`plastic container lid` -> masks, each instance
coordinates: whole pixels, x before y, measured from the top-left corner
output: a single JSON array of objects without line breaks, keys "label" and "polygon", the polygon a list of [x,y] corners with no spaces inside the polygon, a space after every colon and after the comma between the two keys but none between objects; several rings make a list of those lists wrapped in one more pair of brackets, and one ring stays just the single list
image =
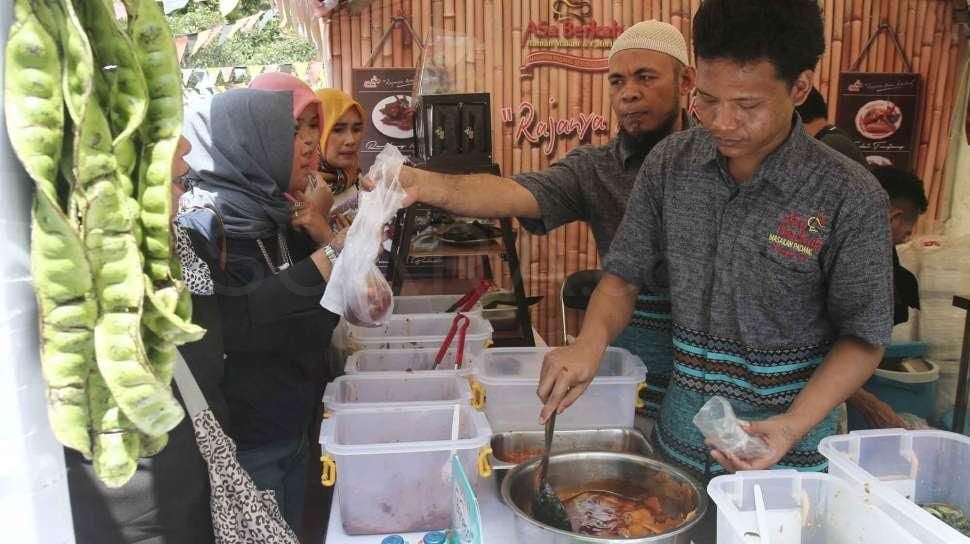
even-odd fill
[{"label": "plastic container lid", "polygon": [[[486,386],[501,385],[523,385],[533,383],[538,380],[544,356],[554,348],[494,348],[486,350],[483,360],[475,372],[477,380]],[[646,378],[646,368],[642,362],[625,349],[610,346],[606,351],[593,383],[606,385],[619,384],[638,384]]]},{"label": "plastic container lid", "polygon": [[350,408],[440,405],[471,404],[471,390],[467,379],[454,373],[427,372],[419,374],[403,372],[383,372],[379,373],[354,374],[341,376],[327,384],[323,397],[323,401],[327,410],[337,411]]},{"label": "plastic container lid", "polygon": [[875,376],[901,383],[915,384],[930,383],[938,381],[940,374],[940,369],[938,365],[931,360],[923,359],[931,367],[930,370],[923,372],[914,372],[894,371],[881,369],[877,369],[874,374]]},{"label": "plastic container lid", "polygon": [[456,349],[449,350],[439,367],[433,370],[433,362],[440,348],[399,349],[367,349],[356,351],[348,357],[344,370],[346,375],[362,373],[366,374],[392,372],[404,372],[417,375],[447,373],[462,375],[470,374],[477,363],[471,350],[466,350],[463,355],[462,366],[459,370],[454,369],[454,363],[456,356]]},{"label": "plastic container lid", "polygon": [[399,454],[456,450],[480,449],[490,442],[492,430],[484,414],[468,406],[459,407],[459,434],[456,440],[451,440],[454,405],[448,406],[421,406],[402,408],[352,408],[337,412],[330,418],[323,421],[320,442],[326,452],[335,456],[381,454]]},{"label": "plastic container lid", "polygon": [[425,534],[423,538],[423,544],[444,544],[447,540],[446,535],[442,532],[430,532]]},{"label": "plastic container lid", "polygon": [[401,536],[397,535],[392,535],[384,538],[381,542],[381,544],[406,544],[405,540]]},{"label": "plastic container lid", "polygon": [[[349,325],[351,341],[356,341],[362,344],[385,343],[415,344],[422,343],[440,343],[443,338],[447,336],[454,320],[456,314],[406,314],[393,317],[385,326],[371,328]],[[470,322],[466,335],[466,341],[483,341],[491,336],[493,331],[491,324],[480,316],[468,315]]]}]

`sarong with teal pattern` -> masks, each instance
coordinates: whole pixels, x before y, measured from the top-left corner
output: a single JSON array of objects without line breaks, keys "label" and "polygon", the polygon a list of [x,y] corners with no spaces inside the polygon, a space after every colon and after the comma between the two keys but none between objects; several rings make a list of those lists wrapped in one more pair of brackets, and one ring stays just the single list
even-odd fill
[{"label": "sarong with teal pattern", "polygon": [[648,417],[656,419],[670,380],[673,364],[673,357],[671,333],[671,306],[670,297],[663,295],[640,294],[636,302],[633,316],[629,325],[616,339],[612,345],[626,349],[642,359],[647,368],[647,388],[644,393],[645,397],[645,412]]},{"label": "sarong with teal pattern", "polygon": [[[829,350],[831,345],[808,346],[769,350],[753,349],[730,340],[711,336],[673,324],[672,328],[673,344],[673,368],[669,387],[663,403],[655,437],[665,456],[698,475],[712,477],[724,472],[723,467],[715,464],[708,465],[710,449],[704,445],[704,438],[692,422],[693,417],[710,398],[717,395],[730,401],[738,417],[744,420],[763,420],[785,412],[804,387]],[[827,467],[826,459],[817,451],[820,440],[835,433],[837,417],[832,413],[806,435],[775,467],[811,471],[824,471]]]}]

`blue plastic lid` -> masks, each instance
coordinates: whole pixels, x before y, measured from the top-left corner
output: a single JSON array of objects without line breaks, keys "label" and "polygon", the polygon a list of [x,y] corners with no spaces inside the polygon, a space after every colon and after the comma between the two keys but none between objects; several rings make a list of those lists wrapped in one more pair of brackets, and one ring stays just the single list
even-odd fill
[{"label": "blue plastic lid", "polygon": [[380,544],[406,544],[404,538],[398,535],[393,535],[385,537]]},{"label": "blue plastic lid", "polygon": [[447,540],[446,535],[442,532],[431,532],[426,534],[423,538],[423,544],[445,544]]}]

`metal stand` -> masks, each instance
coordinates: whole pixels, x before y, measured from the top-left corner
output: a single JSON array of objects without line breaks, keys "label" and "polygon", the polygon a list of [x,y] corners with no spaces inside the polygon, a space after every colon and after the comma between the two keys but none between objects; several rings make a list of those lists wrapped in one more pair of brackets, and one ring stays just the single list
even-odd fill
[{"label": "metal stand", "polygon": [[[494,280],[489,256],[497,253],[508,265],[511,274],[513,291],[516,301],[516,310],[522,341],[526,346],[535,346],[535,340],[516,247],[516,236],[510,219],[501,219],[502,242],[500,251],[493,247],[448,252],[448,250],[437,252],[435,256],[453,256],[468,257],[481,256],[486,279]],[[415,228],[416,207],[412,206],[399,212],[396,224],[397,228],[392,244],[390,261],[388,267],[388,277],[395,295],[399,295],[403,283]],[[442,173],[455,174],[488,173],[501,176],[499,166],[493,163],[479,168],[437,164],[433,167],[423,165],[422,168]]]}]

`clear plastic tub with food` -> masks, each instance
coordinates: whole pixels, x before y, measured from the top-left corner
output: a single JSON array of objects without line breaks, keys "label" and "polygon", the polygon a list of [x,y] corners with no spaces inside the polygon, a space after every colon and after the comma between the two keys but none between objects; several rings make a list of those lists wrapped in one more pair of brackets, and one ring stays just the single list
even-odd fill
[{"label": "clear plastic tub with food", "polygon": [[830,461],[829,472],[863,490],[872,501],[924,544],[970,544],[970,437],[944,431],[888,429],[856,432],[824,439],[818,449]]}]

